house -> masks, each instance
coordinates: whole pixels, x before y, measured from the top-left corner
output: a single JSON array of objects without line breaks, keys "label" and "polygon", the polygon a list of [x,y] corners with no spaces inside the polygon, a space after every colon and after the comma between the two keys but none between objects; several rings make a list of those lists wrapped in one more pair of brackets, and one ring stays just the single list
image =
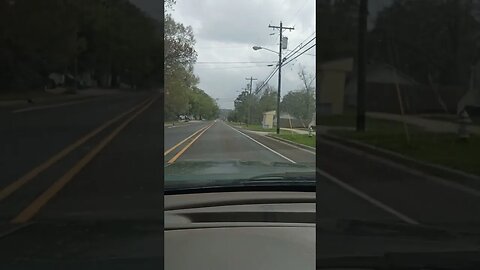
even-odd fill
[{"label": "house", "polygon": [[[281,113],[280,118],[280,127],[289,128],[296,128],[301,127],[303,128],[307,126],[307,124],[296,118],[287,113]],[[263,113],[262,128],[267,129],[275,128],[277,124],[276,115],[276,111],[268,111]]]},{"label": "house", "polygon": [[[397,113],[401,113],[397,86],[400,91],[404,112],[412,112],[418,110],[424,99],[421,92],[426,90],[426,87],[418,83],[411,77],[401,72],[391,65],[380,63],[367,65],[366,76],[366,107],[367,111]],[[345,88],[345,104],[350,107],[356,107],[357,99],[357,78],[355,74],[350,79]],[[427,95],[427,99],[434,99],[434,95],[432,91],[428,91]]]},{"label": "house", "polygon": [[353,58],[342,59],[328,62],[321,64],[318,69],[319,73],[317,77],[320,78],[320,89],[318,98],[319,102],[317,109],[320,114],[342,114],[344,110],[344,94],[347,77],[353,68]]},{"label": "house", "polygon": [[[366,110],[372,112],[401,113],[399,98],[400,93],[404,113],[410,113],[414,114],[423,113],[455,113],[459,102],[466,91],[462,86],[456,85],[431,85],[419,83],[409,75],[402,72],[391,65],[382,63],[372,63],[367,65],[366,76]],[[356,107],[357,97],[357,77],[353,74],[346,86],[345,91],[345,105],[351,107]]]},{"label": "house", "polygon": [[262,128],[266,129],[270,129],[274,127],[274,120],[276,113],[276,111],[268,111],[263,113],[262,126]]}]

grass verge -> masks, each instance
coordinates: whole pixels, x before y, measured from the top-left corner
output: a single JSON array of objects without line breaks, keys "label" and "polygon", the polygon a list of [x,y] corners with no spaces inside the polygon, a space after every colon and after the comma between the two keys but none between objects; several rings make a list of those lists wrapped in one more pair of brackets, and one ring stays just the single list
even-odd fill
[{"label": "grass verge", "polygon": [[238,123],[234,124],[241,127],[241,128],[253,131],[271,132],[276,132],[276,129],[274,128],[268,129],[264,129],[261,125],[255,124],[251,124],[247,126],[243,122],[242,124]]},{"label": "grass verge", "polygon": [[438,133],[428,132],[416,127],[408,126],[410,135],[410,141],[407,141],[402,123],[385,121],[381,124],[377,123],[374,125],[367,125],[367,131],[362,133],[353,131],[337,130],[333,130],[329,132],[330,134],[349,139],[354,140],[399,153],[417,160],[424,161],[456,169],[470,173],[480,175],[480,160],[477,155],[480,151],[480,136],[473,136],[466,142],[459,141],[456,134],[448,133]]},{"label": "grass verge", "polygon": [[284,139],[301,144],[313,147],[315,147],[316,143],[316,136],[309,137],[307,134],[292,134],[288,132],[283,133],[283,135],[281,131],[281,134],[272,134],[272,136],[278,137]]}]

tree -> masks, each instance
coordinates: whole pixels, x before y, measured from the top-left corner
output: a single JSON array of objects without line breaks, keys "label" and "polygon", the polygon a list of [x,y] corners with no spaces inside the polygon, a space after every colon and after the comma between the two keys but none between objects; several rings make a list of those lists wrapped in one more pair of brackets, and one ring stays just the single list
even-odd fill
[{"label": "tree", "polygon": [[166,14],[165,19],[165,53],[164,51],[165,59],[165,72],[168,77],[175,68],[182,67],[188,70],[193,70],[193,65],[197,58],[197,54],[194,48],[195,40],[191,26],[184,26],[183,24],[175,22],[170,14]]},{"label": "tree", "polygon": [[248,91],[244,90],[238,96],[235,100],[234,102],[234,106],[236,114],[236,117],[237,121],[247,123],[248,113],[248,103],[249,97],[250,95]]},{"label": "tree", "polygon": [[[184,25],[175,21],[170,14],[166,14],[164,23],[165,27],[165,51],[164,49],[165,85],[166,92],[165,99],[165,116],[172,119],[180,114],[188,113],[191,109],[194,114],[200,114],[200,102],[205,102],[199,94],[199,90],[194,87],[198,84],[198,79],[193,72],[193,65],[198,57],[194,48],[195,40],[192,28]],[[170,8],[173,8],[174,1],[170,1],[168,4]]]},{"label": "tree", "polygon": [[189,110],[189,114],[193,116],[198,119],[212,119],[217,117],[219,112],[218,106],[213,98],[212,98],[201,89],[194,87],[190,93]]},{"label": "tree", "polygon": [[256,102],[252,115],[253,115],[252,120],[253,124],[254,123],[260,124],[263,119],[263,113],[269,111],[276,110],[277,94],[276,89],[275,89],[269,85],[268,84],[260,97]]},{"label": "tree", "polygon": [[308,74],[303,66],[300,66],[300,71],[299,69],[298,75],[302,82],[304,87],[303,90],[305,91],[304,100],[305,108],[306,112],[306,116],[304,119],[309,122],[311,121],[313,116],[313,112],[315,112],[315,101],[314,99],[315,89],[312,85],[313,81],[314,83],[315,78],[312,74]]},{"label": "tree", "polygon": [[286,112],[295,117],[300,119],[306,126],[311,119],[312,115],[307,109],[305,105],[306,100],[312,104],[314,103],[313,95],[305,90],[298,91],[291,91],[284,96],[281,103],[282,109]]},{"label": "tree", "polygon": [[456,84],[467,85],[469,78],[469,70],[472,63],[478,56],[477,38],[479,34],[480,26],[472,15],[472,2],[461,0],[446,0],[442,1],[434,0],[397,0],[389,7],[379,13],[374,30],[368,35],[369,49],[368,54],[372,60],[390,63],[405,73],[414,77],[417,81],[427,83],[431,75],[440,83],[445,84]]},{"label": "tree", "polygon": [[[162,50],[163,40],[160,23],[149,17],[127,0],[41,0],[16,0],[14,1],[0,1],[0,15],[1,19],[0,30],[0,59],[1,65],[0,82],[3,89],[39,89],[43,88],[50,73],[54,72],[73,75],[76,71],[96,74],[101,87],[117,86],[120,81],[146,86],[160,85],[163,72]],[[104,78],[113,77],[112,83]]]},{"label": "tree", "polygon": [[319,27],[316,32],[316,40],[318,40],[320,45],[317,48],[316,54],[320,62],[328,61],[345,57],[354,57],[356,50],[357,27],[358,1],[344,0],[337,0],[333,1],[329,0],[321,0],[317,2],[317,17]]}]

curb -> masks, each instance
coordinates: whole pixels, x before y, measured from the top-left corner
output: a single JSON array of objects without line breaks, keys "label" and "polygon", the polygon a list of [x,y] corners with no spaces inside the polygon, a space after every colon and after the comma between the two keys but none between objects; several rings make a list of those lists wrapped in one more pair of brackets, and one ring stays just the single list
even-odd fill
[{"label": "curb", "polygon": [[267,137],[280,141],[293,145],[298,146],[296,147],[302,148],[307,150],[311,150],[316,151],[316,149],[317,148],[313,147],[298,143],[292,141],[277,137],[270,135],[266,135]]},{"label": "curb", "polygon": [[456,182],[461,181],[465,182],[470,181],[475,181],[480,183],[480,176],[468,173],[455,169],[449,168],[439,165],[417,160],[395,152],[370,145],[356,141],[328,134],[320,135],[323,139],[339,143],[345,146],[358,149],[373,155],[377,156],[397,162],[414,169],[439,177],[446,179],[454,179]]}]

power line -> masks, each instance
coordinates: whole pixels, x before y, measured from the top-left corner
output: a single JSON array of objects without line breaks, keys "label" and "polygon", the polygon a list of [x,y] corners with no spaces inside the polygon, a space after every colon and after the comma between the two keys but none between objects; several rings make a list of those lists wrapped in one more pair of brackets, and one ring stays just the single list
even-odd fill
[{"label": "power line", "polygon": [[239,49],[244,48],[246,49],[250,47],[248,46],[202,46],[198,47],[195,47],[195,49]]},{"label": "power line", "polygon": [[244,66],[208,66],[204,66],[195,67],[195,69],[231,69],[239,69],[256,68],[264,68],[268,66],[263,65]]},{"label": "power line", "polygon": [[249,64],[260,63],[266,64],[276,63],[273,61],[202,61],[194,63],[197,64]]},{"label": "power line", "polygon": [[266,77],[268,78],[264,80],[261,86],[257,88],[254,94],[257,95],[263,88],[264,87],[268,84],[269,80],[275,75],[278,70],[278,64],[277,67]]},{"label": "power line", "polygon": [[287,54],[284,58],[287,58],[294,54],[310,43],[314,40],[317,38],[315,37],[314,37],[308,41],[308,42],[304,44],[305,41],[317,32],[315,31],[304,40],[295,47],[292,51]]},{"label": "power line", "polygon": [[308,39],[314,35],[315,35],[316,31],[313,32],[313,33],[308,36],[302,41],[292,50],[290,50],[292,51],[288,53],[285,57],[289,57],[287,56],[289,55],[299,47]]},{"label": "power line", "polygon": [[314,47],[315,46],[317,45],[315,44],[312,45],[308,48],[302,52],[298,54],[293,58],[286,62],[282,64],[282,66],[286,65],[297,58],[303,54],[307,51]]}]

